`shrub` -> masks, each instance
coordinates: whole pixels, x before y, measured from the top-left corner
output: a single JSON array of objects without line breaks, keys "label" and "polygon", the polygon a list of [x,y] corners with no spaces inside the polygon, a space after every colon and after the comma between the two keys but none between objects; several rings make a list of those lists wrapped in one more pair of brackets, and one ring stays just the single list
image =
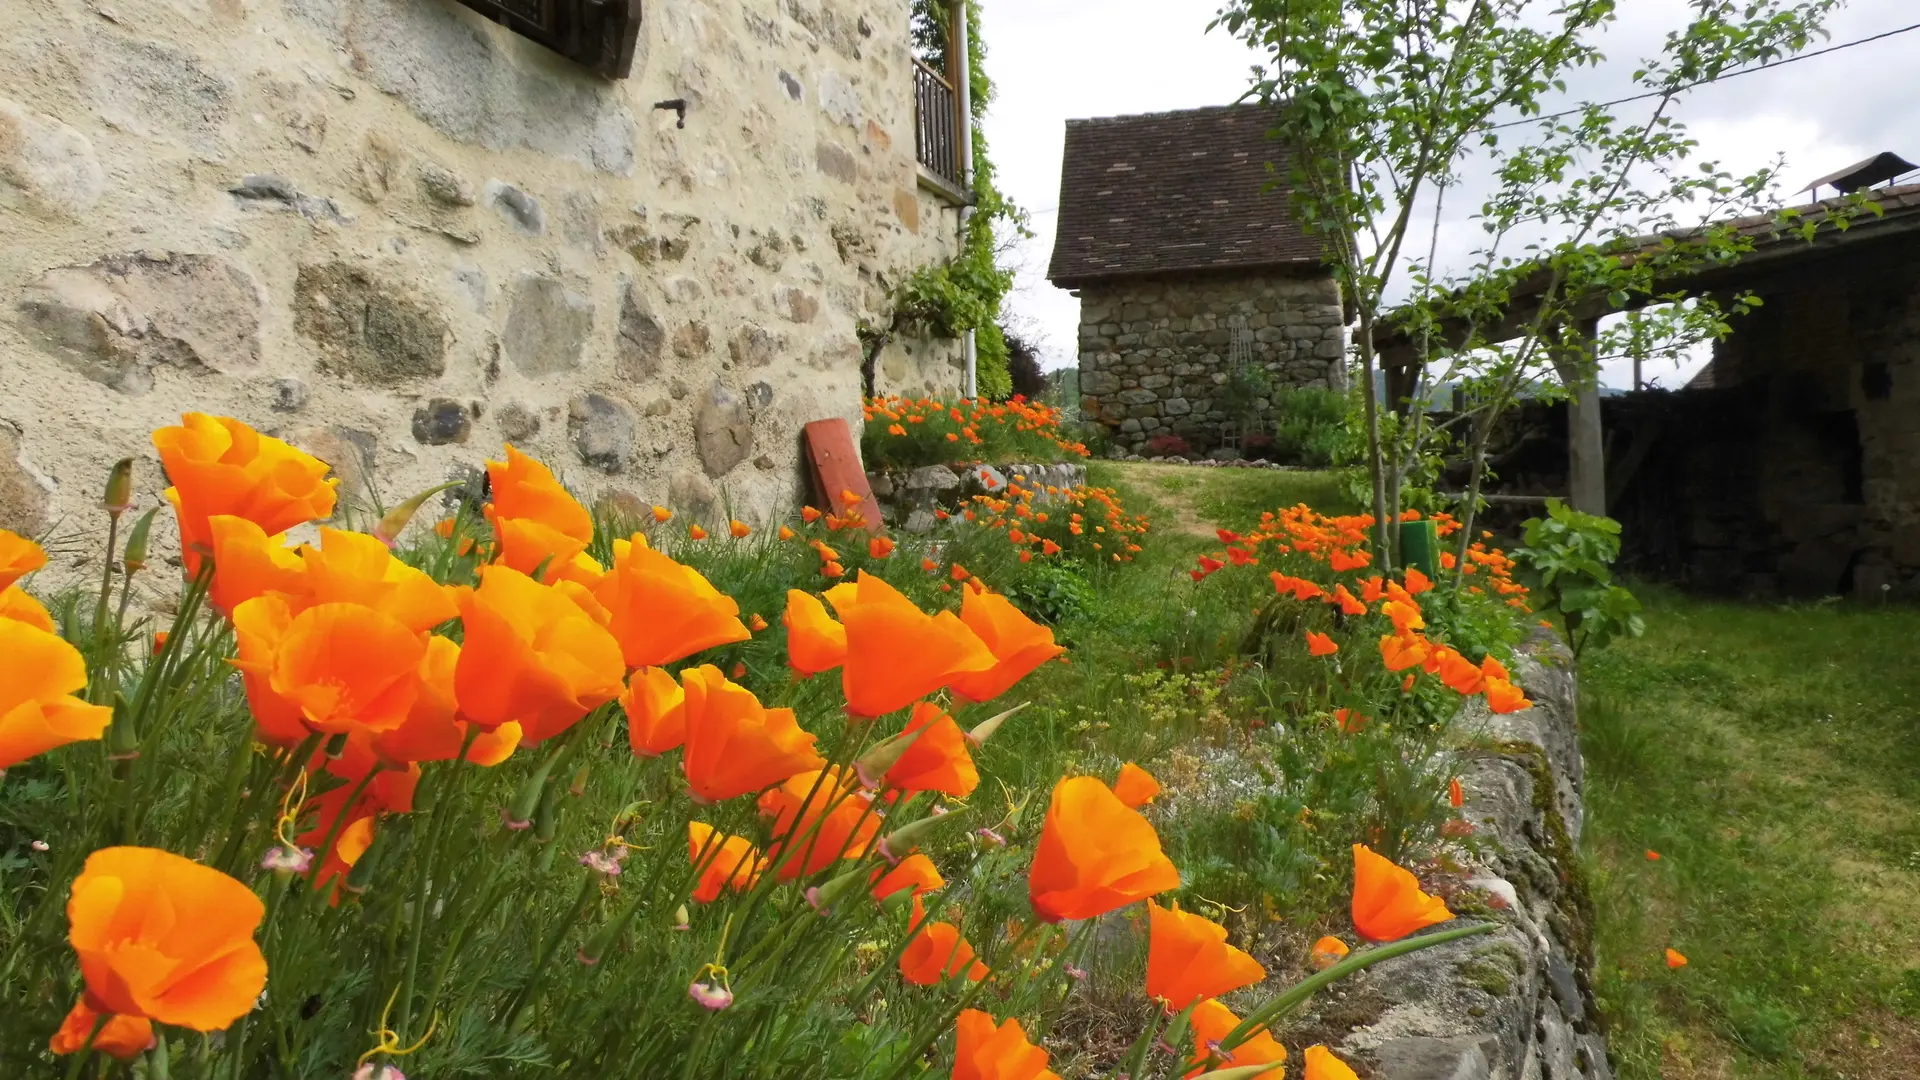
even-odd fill
[{"label": "shrub", "polygon": [[1007,363],[1012,392],[1029,400],[1037,401],[1047,394],[1051,384],[1041,367],[1038,349],[1027,339],[1017,334],[1003,330],[1007,351]]},{"label": "shrub", "polygon": [[1177,434],[1166,433],[1151,437],[1145,444],[1147,456],[1164,456],[1187,457],[1191,452],[1190,445],[1185,438]]},{"label": "shrub", "polygon": [[1343,465],[1359,459],[1364,446],[1363,426],[1353,414],[1351,395],[1322,388],[1303,387],[1282,390],[1274,397],[1275,421],[1273,444],[1275,459],[1283,462],[1318,467]]}]

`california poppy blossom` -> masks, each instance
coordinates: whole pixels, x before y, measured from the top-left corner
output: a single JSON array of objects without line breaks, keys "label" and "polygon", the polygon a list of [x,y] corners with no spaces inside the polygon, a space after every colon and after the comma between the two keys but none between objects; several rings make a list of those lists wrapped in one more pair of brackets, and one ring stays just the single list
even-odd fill
[{"label": "california poppy blossom", "polygon": [[486,463],[491,501],[484,511],[496,534],[499,562],[530,576],[544,564],[554,568],[568,563],[584,551],[594,534],[590,513],[563,487],[547,466],[508,444],[504,461]]},{"label": "california poppy blossom", "polygon": [[797,774],[762,794],[756,804],[762,815],[774,818],[767,856],[782,882],[818,873],[840,858],[864,858],[877,839],[883,820],[873,810],[868,794],[844,783],[842,774],[811,770]]},{"label": "california poppy blossom", "polygon": [[778,529],[777,534],[778,538],[782,541],[792,541],[797,535],[789,526],[782,524]]},{"label": "california poppy blossom", "polygon": [[1505,679],[1490,677],[1485,679],[1484,689],[1488,706],[1494,713],[1502,714],[1515,712],[1532,707],[1532,703],[1518,686]]},{"label": "california poppy blossom", "polygon": [[87,703],[72,695],[86,687],[87,677],[85,660],[76,648],[53,633],[23,621],[0,618],[0,771],[63,745],[101,738],[112,718],[112,709]]},{"label": "california poppy blossom", "polygon": [[752,887],[764,870],[765,862],[751,843],[742,837],[717,835],[712,827],[703,822],[689,821],[689,856],[693,865],[700,869],[692,899],[700,903],[710,903],[717,899],[723,889],[742,891]]},{"label": "california poppy blossom", "polygon": [[1323,936],[1314,943],[1310,950],[1310,961],[1315,970],[1323,971],[1340,962],[1350,951],[1347,945],[1337,937]]},{"label": "california poppy blossom", "polygon": [[[92,852],[72,885],[67,907],[70,942],[77,953],[90,1007],[121,1016],[141,1017],[202,1032],[222,1030],[252,1009],[267,979],[267,962],[252,935],[264,916],[264,904],[246,886],[224,874],[169,852],[139,847],[113,847]],[[193,917],[162,917],[169,912]]]},{"label": "california poppy blossom", "polygon": [[702,541],[708,538],[708,533],[706,529],[697,523],[689,526],[688,533],[689,539],[696,541]]},{"label": "california poppy blossom", "polygon": [[975,950],[962,936],[958,927],[943,921],[923,922],[924,910],[919,897],[915,895],[913,917],[916,928],[898,963],[899,969],[905,980],[916,985],[935,985],[948,978],[964,974],[969,981],[977,982],[989,975],[989,968],[976,960]]},{"label": "california poppy blossom", "polygon": [[253,521],[268,535],[279,534],[296,525],[333,514],[338,480],[329,478],[327,463],[232,419],[187,412],[181,426],[159,428],[151,436],[172,486],[165,491],[179,522],[183,556],[189,574],[197,573],[201,556],[210,549],[209,517],[230,514]]},{"label": "california poppy blossom", "polygon": [[870,539],[868,545],[868,552],[870,557],[876,559],[882,559],[890,557],[895,547],[895,543],[892,539],[882,536],[877,536]]},{"label": "california poppy blossom", "polygon": [[50,1042],[49,1049],[55,1056],[76,1053],[88,1045],[91,1036],[91,1049],[123,1061],[133,1059],[156,1044],[151,1021],[143,1016],[127,1016],[108,1014],[105,1024],[94,1033],[102,1015],[89,1007],[84,995],[75,1004]]},{"label": "california poppy blossom", "polygon": [[612,567],[590,588],[594,597],[608,612],[607,628],[618,642],[627,668],[666,665],[712,647],[749,640],[751,632],[739,618],[738,603],[714,587],[701,573],[652,548],[641,533],[625,541],[614,541]]},{"label": "california poppy blossom", "polygon": [[963,676],[995,668],[1000,661],[972,628],[948,611],[929,616],[885,581],[864,571],[859,575],[854,602],[841,612],[848,639],[847,657],[842,666],[842,686],[849,712],[856,717],[877,717],[904,707]]},{"label": "california poppy blossom", "polygon": [[1352,617],[1367,615],[1368,608],[1348,590],[1344,584],[1337,585],[1328,600],[1338,605],[1343,614]]},{"label": "california poppy blossom", "polygon": [[1464,807],[1464,789],[1458,777],[1448,779],[1448,797],[1450,805],[1456,809]]},{"label": "california poppy blossom", "polygon": [[1164,1003],[1169,1010],[1177,1013],[1203,998],[1213,998],[1256,982],[1265,977],[1265,969],[1249,954],[1227,943],[1227,929],[1197,914],[1180,911],[1177,907],[1163,908],[1149,898],[1148,903],[1150,937],[1145,989],[1149,998]]},{"label": "california poppy blossom", "polygon": [[967,735],[946,712],[930,702],[915,703],[903,733],[921,732],[918,736],[885,773],[884,784],[904,792],[935,791],[960,799],[970,795],[978,785],[980,777],[969,752]]},{"label": "california poppy blossom", "polygon": [[1409,634],[1386,634],[1379,639],[1379,646],[1384,665],[1389,672],[1396,672],[1423,665],[1430,655],[1430,648],[1425,639]]},{"label": "california poppy blossom", "polygon": [[1366,727],[1370,722],[1370,718],[1353,709],[1342,707],[1336,709],[1334,715],[1336,726],[1343,734],[1356,735],[1364,731]]},{"label": "california poppy blossom", "polygon": [[1469,661],[1455,650],[1443,646],[1434,650],[1431,657],[1439,662],[1436,673],[1448,687],[1463,695],[1469,695],[1480,692],[1485,687],[1485,677],[1480,667]]},{"label": "california poppy blossom", "polygon": [[1311,656],[1319,657],[1337,654],[1339,647],[1328,634],[1307,630],[1305,636]]},{"label": "california poppy blossom", "polygon": [[456,672],[456,687],[462,715],[485,730],[512,721],[520,723],[526,742],[537,743],[567,730],[591,710],[621,694],[624,668],[619,644],[607,630],[562,591],[541,585],[510,566],[482,567],[480,586],[459,596],[465,637]]},{"label": "california poppy blossom", "polygon": [[847,635],[845,627],[833,619],[819,598],[801,590],[790,590],[782,622],[787,629],[788,663],[801,676],[808,676],[840,666],[845,661],[847,649]]},{"label": "california poppy blossom", "polygon": [[409,763],[455,759],[465,746],[465,761],[490,768],[509,758],[520,741],[521,729],[517,723],[508,722],[491,731],[481,731],[468,741],[469,724],[460,717],[455,683],[460,646],[449,639],[435,636],[426,638],[426,649],[418,670],[417,695],[402,725],[373,736],[372,749],[387,764],[402,767]]},{"label": "california poppy blossom", "polygon": [[1454,917],[1441,900],[1424,892],[1414,874],[1360,844],[1353,846],[1355,874],[1351,911],[1356,930],[1368,940],[1381,943],[1395,941],[1426,927],[1450,920]]},{"label": "california poppy blossom", "polygon": [[1414,596],[1433,589],[1433,582],[1418,567],[1408,566],[1405,571],[1404,578],[1406,591]]},{"label": "california poppy blossom", "polygon": [[1323,1045],[1316,1044],[1306,1048],[1303,1053],[1304,1067],[1304,1080],[1358,1080],[1357,1074],[1343,1061]]},{"label": "california poppy blossom", "polygon": [[305,565],[299,552],[287,547],[282,536],[269,536],[254,521],[230,515],[214,515],[207,522],[209,552],[214,558],[215,570],[207,598],[219,610],[230,615],[239,604],[270,591],[297,594],[306,592]]},{"label": "california poppy blossom", "polygon": [[1081,776],[1061,780],[1054,788],[1029,876],[1030,900],[1038,916],[1050,922],[1094,917],[1179,886],[1179,873],[1162,850],[1156,832],[1141,814],[1125,805],[1099,778]]},{"label": "california poppy blossom", "polygon": [[1662,857],[1658,852],[1651,849],[1645,850],[1645,856],[1648,861],[1659,861]]},{"label": "california poppy blossom", "polygon": [[1162,790],[1160,785],[1150,772],[1130,761],[1121,765],[1112,789],[1121,802],[1129,808],[1137,809],[1152,802]]},{"label": "california poppy blossom", "polygon": [[930,859],[923,853],[916,852],[907,856],[892,868],[876,867],[869,879],[874,882],[870,890],[876,902],[904,889],[911,889],[913,897],[943,888],[946,882]]},{"label": "california poppy blossom", "polygon": [[1275,1069],[1255,1074],[1256,1080],[1280,1080],[1287,1055],[1285,1048],[1264,1027],[1230,1051],[1223,1051],[1218,1048],[1240,1023],[1242,1019],[1217,1000],[1207,999],[1197,1002],[1189,1019],[1194,1035],[1195,1053],[1186,1076],[1194,1077],[1212,1069],[1240,1068],[1271,1064]]},{"label": "california poppy blossom", "polygon": [[50,612],[21,586],[17,585],[0,590],[0,620],[16,621],[50,633],[54,633],[54,624]]},{"label": "california poppy blossom", "polygon": [[738,539],[748,537],[752,531],[751,527],[745,523],[736,519],[729,522],[729,532],[732,537]]},{"label": "california poppy blossom", "polygon": [[696,799],[710,804],[769,787],[807,770],[821,768],[826,762],[814,751],[815,736],[799,728],[792,708],[766,709],[751,692],[726,678],[716,667],[704,665],[682,672],[687,737],[682,762],[683,772]]},{"label": "california poppy blossom", "polygon": [[1047,1068],[1049,1054],[1045,1050],[1030,1043],[1017,1019],[1011,1018],[997,1026],[989,1013],[973,1009],[964,1009],[957,1018],[955,1061],[951,1080],[1060,1080],[1059,1075]]},{"label": "california poppy blossom", "polygon": [[0,591],[8,589],[24,576],[45,566],[48,558],[41,546],[33,541],[7,530],[0,529]]},{"label": "california poppy blossom", "polygon": [[1685,966],[1690,962],[1683,954],[1669,947],[1665,949],[1665,961],[1669,969],[1677,969]]},{"label": "california poppy blossom", "polygon": [[1041,664],[1066,651],[1056,643],[1051,629],[1030,619],[1003,596],[983,591],[968,590],[963,599],[960,621],[973,631],[990,652],[994,660],[993,667],[962,673],[949,684],[955,694],[975,702],[987,701],[999,696]]},{"label": "california poppy blossom", "polygon": [[[309,731],[337,734],[359,731],[371,733],[397,728],[405,721],[418,693],[418,672],[427,649],[425,637],[380,611],[353,603],[326,603],[310,607],[291,618],[272,646],[267,680],[273,692],[300,711],[301,720]],[[248,634],[256,623],[241,614],[252,608],[280,604],[277,596],[263,596],[247,601],[236,611],[236,633]]]},{"label": "california poppy blossom", "polygon": [[619,701],[627,717],[629,741],[634,754],[644,757],[658,756],[681,746],[685,740],[684,689],[672,674],[661,667],[647,667],[634,672]]}]

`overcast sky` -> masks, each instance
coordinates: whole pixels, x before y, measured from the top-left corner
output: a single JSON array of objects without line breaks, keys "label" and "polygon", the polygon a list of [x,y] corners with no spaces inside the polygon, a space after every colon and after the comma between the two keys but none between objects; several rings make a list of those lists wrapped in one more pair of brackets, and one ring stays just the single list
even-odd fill
[{"label": "overcast sky", "polygon": [[[1079,301],[1045,281],[1056,216],[1064,126],[1066,119],[1173,110],[1232,102],[1247,88],[1257,56],[1220,32],[1205,32],[1218,3],[1210,0],[979,0],[989,68],[998,92],[985,125],[1003,189],[1033,214],[1034,239],[1021,246],[1016,289],[1006,305],[1016,319],[1029,320],[1040,336],[1047,368],[1074,365]],[[1887,149],[1920,162],[1920,30],[1690,91],[1678,114],[1701,144],[1700,155],[1743,175],[1785,154],[1784,189],[1789,192],[1849,163]],[[1656,52],[1665,32],[1684,22],[1686,0],[1620,0],[1620,16],[1601,44],[1610,61],[1571,84],[1566,103],[1631,95],[1634,61]],[[1827,23],[1834,45],[1920,22],[1920,0],[1852,0]],[[1443,216],[1440,263],[1463,262],[1477,235],[1460,214]],[[1602,376],[1609,386],[1628,383],[1624,360]],[[1664,385],[1677,385],[1688,372],[1648,369]],[[1468,208],[1475,200],[1457,197],[1450,204]]]}]

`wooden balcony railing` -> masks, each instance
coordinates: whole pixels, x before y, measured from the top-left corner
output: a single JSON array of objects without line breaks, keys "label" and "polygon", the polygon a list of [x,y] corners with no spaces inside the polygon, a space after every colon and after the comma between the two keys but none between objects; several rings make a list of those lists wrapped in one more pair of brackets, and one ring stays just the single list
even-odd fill
[{"label": "wooden balcony railing", "polygon": [[951,82],[941,73],[916,58],[915,63],[916,128],[916,149],[918,162],[931,173],[958,189],[965,189],[967,184],[962,163],[961,131],[958,97]]}]

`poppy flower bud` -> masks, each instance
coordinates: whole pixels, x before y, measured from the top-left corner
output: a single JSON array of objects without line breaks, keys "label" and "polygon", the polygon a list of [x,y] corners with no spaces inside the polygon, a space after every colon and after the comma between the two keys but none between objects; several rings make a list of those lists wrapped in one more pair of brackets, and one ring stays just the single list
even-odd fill
[{"label": "poppy flower bud", "polygon": [[810,906],[823,917],[831,915],[835,906],[850,892],[862,887],[872,873],[863,867],[841,874],[822,885],[808,888],[804,895]]},{"label": "poppy flower bud", "polygon": [[555,839],[561,813],[557,796],[557,789],[550,787],[544,790],[533,820],[535,838],[538,843],[549,844]]},{"label": "poppy flower bud", "polygon": [[129,533],[121,562],[128,576],[145,568],[147,560],[150,533],[153,520],[158,511],[158,507],[150,509],[139,518]]},{"label": "poppy flower bud", "polygon": [[133,504],[132,479],[133,458],[120,459],[112,468],[102,502],[102,508],[116,518],[122,513],[131,508]]},{"label": "poppy flower bud", "polygon": [[590,771],[590,764],[583,764],[576,772],[568,789],[569,794],[574,797],[584,796]]},{"label": "poppy flower bud", "polygon": [[373,879],[373,871],[377,862],[376,851],[386,834],[379,830],[375,830],[366,850],[352,864],[345,881],[345,888],[350,892],[356,894],[364,893]]},{"label": "poppy flower bud", "polygon": [[508,809],[503,810],[503,821],[508,829],[519,831],[532,826],[536,810],[541,804],[547,781],[556,759],[551,756],[523,781]]},{"label": "poppy flower bud", "polygon": [[933,815],[904,825],[879,841],[878,850],[890,864],[897,865],[901,859],[915,850],[924,837],[946,820],[949,815]]},{"label": "poppy flower bud", "polygon": [[1027,707],[1030,702],[1024,702],[1000,713],[977,725],[967,733],[967,740],[977,747],[983,745],[999,728],[1006,720]]},{"label": "poppy flower bud", "polygon": [[881,786],[887,773],[919,738],[926,727],[901,732],[876,744],[857,759],[854,767],[862,786],[869,790],[876,790]]},{"label": "poppy flower bud", "polygon": [[673,929],[677,931],[685,931],[690,930],[690,916],[687,906],[683,903],[677,907],[675,914],[675,924]]},{"label": "poppy flower bud", "polygon": [[138,758],[140,754],[140,740],[132,719],[132,714],[123,695],[116,695],[113,708],[113,716],[107,732],[106,741],[109,760],[122,761]]},{"label": "poppy flower bud", "polygon": [[389,548],[393,547],[399,535],[430,497],[459,485],[456,481],[426,489],[399,504],[383,516],[372,530],[372,535]]}]

